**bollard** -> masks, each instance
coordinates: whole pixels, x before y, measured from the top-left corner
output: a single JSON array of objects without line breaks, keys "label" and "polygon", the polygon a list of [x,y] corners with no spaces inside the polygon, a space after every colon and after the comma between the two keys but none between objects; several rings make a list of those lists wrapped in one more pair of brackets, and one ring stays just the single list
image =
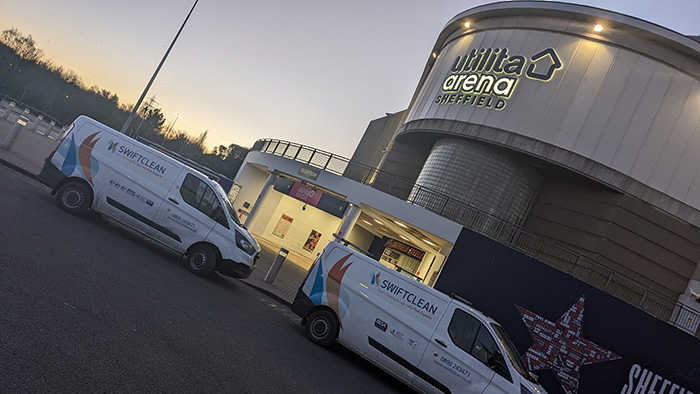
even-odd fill
[{"label": "bollard", "polygon": [[281,248],[266,275],[264,281],[269,284],[272,284],[278,274],[280,269],[288,254],[288,250]]},{"label": "bollard", "polygon": [[8,106],[4,115],[4,118],[9,120],[9,118],[13,111],[16,105],[14,102],[10,102]]},{"label": "bollard", "polygon": [[49,125],[46,130],[44,135],[47,136],[49,136],[55,125],[55,121],[51,121],[49,124]]},{"label": "bollard", "polygon": [[18,137],[21,132],[23,127],[27,125],[28,119],[23,116],[21,116],[17,121],[13,127],[10,133],[7,137],[2,147],[4,149],[11,151]]},{"label": "bollard", "polygon": [[42,115],[38,115],[36,119],[33,127],[33,131],[37,131],[38,132],[39,125],[40,125],[43,119],[43,117]]}]

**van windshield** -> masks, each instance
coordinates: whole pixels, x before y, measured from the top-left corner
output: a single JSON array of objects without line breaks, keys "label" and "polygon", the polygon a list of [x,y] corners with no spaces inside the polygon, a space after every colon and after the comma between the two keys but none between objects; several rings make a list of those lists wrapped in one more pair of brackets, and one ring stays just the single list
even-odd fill
[{"label": "van windshield", "polygon": [[236,214],[235,210],[232,205],[225,192],[221,186],[218,183],[214,182],[215,189],[217,193],[220,197],[223,202],[224,207],[227,214],[230,219],[240,227],[243,227]]},{"label": "van windshield", "polygon": [[530,375],[522,360],[520,355],[504,329],[499,325],[491,323],[490,325],[494,330],[502,347],[507,353],[505,356],[509,359],[511,363],[518,373],[524,377],[528,380],[532,380],[531,379]]}]

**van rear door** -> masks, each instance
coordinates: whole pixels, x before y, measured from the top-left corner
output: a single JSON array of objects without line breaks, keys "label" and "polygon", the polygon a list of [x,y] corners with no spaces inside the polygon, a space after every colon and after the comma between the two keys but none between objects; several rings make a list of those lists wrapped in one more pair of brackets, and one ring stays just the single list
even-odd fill
[{"label": "van rear door", "polygon": [[[495,372],[487,366],[489,354],[496,352],[498,348],[494,338],[484,324],[457,303],[451,302],[439,323],[420,361],[419,368],[423,373],[415,376],[413,381],[414,385],[428,392],[441,392],[482,394],[494,376]],[[420,377],[428,375],[428,379]]]},{"label": "van rear door", "polygon": [[188,247],[197,242],[204,240],[212,230],[216,222],[213,218],[216,212],[222,208],[215,191],[200,176],[185,169],[181,173],[167,194],[156,214],[155,222],[161,227],[156,234],[161,241],[179,251],[184,253]]}]

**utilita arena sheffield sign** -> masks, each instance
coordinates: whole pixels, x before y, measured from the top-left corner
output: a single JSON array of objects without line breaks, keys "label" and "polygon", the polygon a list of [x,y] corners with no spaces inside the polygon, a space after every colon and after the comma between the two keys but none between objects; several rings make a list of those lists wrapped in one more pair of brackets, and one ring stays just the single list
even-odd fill
[{"label": "utilita arena sheffield sign", "polygon": [[499,110],[505,108],[507,100],[512,97],[518,85],[519,80],[524,76],[530,79],[542,82],[547,82],[551,80],[556,70],[562,68],[562,62],[554,49],[550,47],[528,57],[518,54],[510,54],[508,48],[482,48],[472,50],[463,56],[457,56],[449,74],[442,83],[442,93],[438,94],[434,102],[435,104],[464,105]]}]

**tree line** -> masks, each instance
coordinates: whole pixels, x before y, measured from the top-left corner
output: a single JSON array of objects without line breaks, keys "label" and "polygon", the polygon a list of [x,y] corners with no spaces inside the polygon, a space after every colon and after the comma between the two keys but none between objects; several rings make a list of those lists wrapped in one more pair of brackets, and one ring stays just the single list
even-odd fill
[{"label": "tree line", "polygon": [[[118,95],[96,85],[88,87],[76,73],[52,62],[44,58],[44,52],[38,47],[31,35],[24,35],[15,28],[3,30],[0,34],[0,96],[32,111],[54,121],[59,125],[66,125],[82,114],[97,120],[119,131],[133,108],[133,104],[121,104]],[[134,138],[142,137],[173,151],[232,179],[236,174],[249,149],[235,144],[227,146],[221,145],[208,152],[205,144],[208,130],[194,138],[183,130],[171,130],[165,126],[165,117],[161,109],[154,105],[153,99],[141,106],[127,133]]]}]

